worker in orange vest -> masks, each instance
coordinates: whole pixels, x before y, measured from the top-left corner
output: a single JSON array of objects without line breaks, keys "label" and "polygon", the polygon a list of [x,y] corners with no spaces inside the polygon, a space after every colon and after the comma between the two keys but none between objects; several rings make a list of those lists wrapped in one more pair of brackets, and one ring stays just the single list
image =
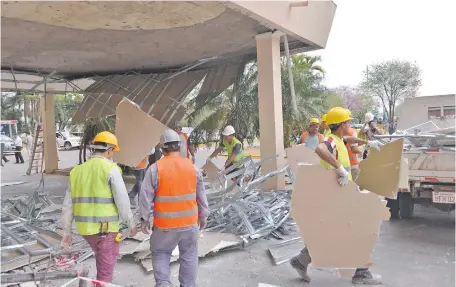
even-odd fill
[{"label": "worker in orange vest", "polygon": [[309,123],[309,130],[303,133],[301,137],[301,143],[303,144],[310,149],[313,150],[321,143],[322,143],[324,139],[323,135],[318,132],[320,121],[316,118],[312,118]]},{"label": "worker in orange vest", "polygon": [[178,134],[172,130],[166,130],[161,136],[161,144],[164,157],[153,164],[147,169],[140,195],[140,202],[141,228],[143,233],[148,234],[152,227],[153,231],[150,240],[150,244],[155,282],[156,286],[172,286],[170,279],[170,257],[173,250],[179,246],[179,261],[180,265],[179,274],[180,287],[196,287],[196,282],[198,262],[197,242],[198,236],[198,228],[203,229],[206,225],[209,212],[206,194],[201,173],[197,169],[189,160],[179,156],[181,140]]},{"label": "worker in orange vest", "polygon": [[194,151],[190,143],[190,141],[188,135],[182,132],[182,126],[183,125],[176,121],[175,126],[175,130],[178,134],[180,138],[181,143],[180,146],[180,150],[179,154],[183,157],[190,158],[191,156],[192,163],[195,163],[195,156]]},{"label": "worker in orange vest", "polygon": [[[358,143],[351,143],[351,144],[347,142],[346,145],[349,157],[351,170],[351,174],[354,182],[358,177],[360,172],[358,155],[362,154],[363,150],[359,145]],[[345,137],[346,138],[357,138],[357,132],[355,128],[350,127]]]}]

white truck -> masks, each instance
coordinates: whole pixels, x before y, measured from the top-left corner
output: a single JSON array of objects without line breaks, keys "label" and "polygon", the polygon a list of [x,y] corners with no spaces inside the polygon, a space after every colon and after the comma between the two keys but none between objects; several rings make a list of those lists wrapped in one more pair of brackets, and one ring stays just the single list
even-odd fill
[{"label": "white truck", "polygon": [[59,148],[63,147],[65,150],[69,150],[76,147],[79,147],[81,143],[81,137],[73,135],[67,132],[63,132],[59,131],[60,132],[56,132],[56,136],[58,145]]}]

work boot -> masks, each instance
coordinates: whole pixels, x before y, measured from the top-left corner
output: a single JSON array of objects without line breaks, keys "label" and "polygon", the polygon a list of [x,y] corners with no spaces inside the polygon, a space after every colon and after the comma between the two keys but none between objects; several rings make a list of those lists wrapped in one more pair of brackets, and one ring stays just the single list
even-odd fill
[{"label": "work boot", "polygon": [[354,276],[352,278],[352,282],[353,284],[362,285],[378,285],[382,284],[381,276],[377,274],[373,274],[368,270],[363,270],[361,271],[356,271]]},{"label": "work boot", "polygon": [[307,274],[307,270],[308,266],[305,266],[300,263],[297,257],[295,257],[290,260],[290,263],[293,268],[294,268],[303,279],[306,282],[310,282],[311,280],[310,276]]}]

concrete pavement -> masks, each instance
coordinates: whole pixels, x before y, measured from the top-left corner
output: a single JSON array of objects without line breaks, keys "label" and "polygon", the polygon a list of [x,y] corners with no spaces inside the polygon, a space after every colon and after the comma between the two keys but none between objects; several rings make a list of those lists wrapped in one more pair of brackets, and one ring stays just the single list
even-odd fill
[{"label": "concrete pavement", "polygon": [[[388,221],[383,223],[379,237],[372,258],[375,265],[371,270],[382,275],[384,280],[384,286],[393,287],[445,287],[455,286],[455,224],[454,213],[449,214],[441,212],[431,208],[421,208],[417,206],[416,217],[410,220]],[[274,239],[260,239],[256,243],[241,250],[219,253],[202,259],[199,265],[198,286],[206,287],[213,286],[248,286],[256,287],[260,282],[284,287],[305,286],[313,287],[334,286],[338,287],[352,286],[349,278],[338,278],[328,269],[309,268],[312,282],[307,284],[302,281],[288,263],[274,266],[268,254],[268,247],[279,242]],[[2,197],[17,194],[31,194],[35,189],[40,179],[40,175],[25,176],[26,165],[18,165],[10,163],[1,169],[2,183],[22,180],[28,182],[21,185],[3,187],[1,191]],[[121,259],[116,267],[114,283],[124,286],[152,286],[154,281],[152,273],[148,274],[131,258],[127,256]],[[68,177],[56,175],[47,175],[45,179],[45,188],[54,202],[59,203],[63,200],[64,191],[68,183]],[[60,167],[65,168],[77,163],[77,150],[72,151],[61,151],[61,158]],[[197,166],[202,166],[210,151],[200,150],[197,154]],[[178,264],[172,264],[172,280],[174,284],[178,284],[177,278]],[[95,266],[93,258],[83,262],[91,267]],[[222,164],[224,159],[219,157],[215,163]],[[59,282],[52,282],[51,286],[59,286]],[[90,277],[94,276],[94,268],[91,269]]]}]

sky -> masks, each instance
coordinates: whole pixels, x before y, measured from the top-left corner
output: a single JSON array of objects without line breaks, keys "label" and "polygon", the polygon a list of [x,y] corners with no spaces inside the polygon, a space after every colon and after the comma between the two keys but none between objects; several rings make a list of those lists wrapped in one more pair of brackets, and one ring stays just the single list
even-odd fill
[{"label": "sky", "polygon": [[448,94],[456,94],[456,0],[435,0],[431,1],[417,0],[334,0],[337,5],[336,12],[329,38],[325,49],[308,53],[322,56],[321,64],[326,71],[325,84],[330,88],[342,85],[356,86],[362,80],[362,72],[368,64],[376,63],[386,60],[396,59],[416,62],[422,71],[422,85],[418,95],[424,96]]}]

